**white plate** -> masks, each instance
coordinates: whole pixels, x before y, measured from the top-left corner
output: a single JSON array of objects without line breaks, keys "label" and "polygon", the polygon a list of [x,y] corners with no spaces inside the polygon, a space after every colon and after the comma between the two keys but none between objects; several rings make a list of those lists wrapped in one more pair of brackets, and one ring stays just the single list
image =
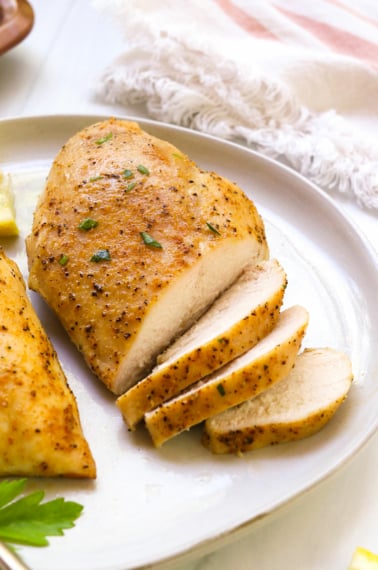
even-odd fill
[{"label": "white plate", "polygon": [[[62,495],[83,504],[85,509],[75,528],[66,532],[65,537],[52,538],[47,549],[21,548],[21,554],[31,567],[40,570],[122,570],[148,565],[159,566],[169,560],[205,552],[241,535],[332,473],[349,459],[376,430],[378,402],[376,379],[378,367],[378,306],[376,299],[378,288],[378,262],[367,244],[327,197],[304,179],[282,166],[244,148],[183,129],[140,120],[146,130],[173,143],[192,157],[202,167],[215,170],[237,182],[254,200],[265,220],[272,255],[279,259],[287,271],[289,280],[285,304],[301,303],[310,311],[310,325],[303,346],[331,346],[347,352],[353,361],[355,380],[349,397],[332,422],[320,433],[304,441],[261,450],[238,457],[214,457],[200,445],[198,427],[154,450],[143,428],[132,435],[126,429],[110,395],[88,371],[54,316],[33,293],[32,300],[56,348],[79,404],[83,426],[98,465],[98,480],[94,482],[60,480],[32,481],[30,487],[46,488],[48,496]],[[27,272],[23,238],[30,230],[33,209],[54,155],[71,134],[101,118],[89,116],[52,117],[6,120],[0,123],[1,140],[7,142],[2,151],[2,168],[12,173],[15,186],[17,217],[22,230],[21,238],[4,242],[7,251],[19,264],[26,278]]]}]

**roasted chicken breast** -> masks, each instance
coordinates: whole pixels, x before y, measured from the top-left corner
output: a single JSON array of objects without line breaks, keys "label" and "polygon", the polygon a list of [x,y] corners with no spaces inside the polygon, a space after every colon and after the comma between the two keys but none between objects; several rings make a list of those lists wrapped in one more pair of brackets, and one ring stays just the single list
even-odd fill
[{"label": "roasted chicken breast", "polygon": [[47,477],[60,476],[90,478],[96,477],[96,467],[87,442],[83,435],[76,401],[68,385],[55,351],[42,327],[27,295],[24,281],[16,264],[0,248],[0,476],[43,476]]},{"label": "roasted chicken breast", "polygon": [[250,350],[203,379],[174,398],[162,404],[144,415],[144,419],[148,430],[156,447],[160,447],[165,441],[210,417],[241,403],[266,390],[288,375],[293,366],[308,324],[308,312],[302,307],[298,305],[289,308],[282,312],[277,324],[272,331]]},{"label": "roasted chicken breast", "polygon": [[29,286],[40,294],[56,313],[73,341],[94,373],[116,394],[121,394],[148,373],[160,352],[199,317],[222,291],[235,281],[247,265],[269,257],[263,222],[252,201],[234,184],[214,173],[203,171],[177,148],[144,132],[136,123],[111,119],[89,127],[72,137],[57,154],[35,212],[33,227],[27,241],[30,274]]},{"label": "roasted chicken breast", "polygon": [[129,428],[133,429],[146,413],[165,401],[177,395],[184,389],[242,354],[251,348],[273,329],[279,317],[287,281],[285,272],[276,259],[271,259],[253,266],[249,266],[232,286],[219,297],[206,313],[183,335],[157,358],[159,363],[148,376],[118,398],[117,403]]},{"label": "roasted chicken breast", "polygon": [[294,367],[288,376],[254,398],[210,418],[206,421],[203,436],[203,444],[215,454],[238,453],[306,438],[316,433],[329,422],[346,398],[352,384],[353,376],[351,362],[344,353],[330,348],[320,348],[318,349],[306,349],[297,357]]}]

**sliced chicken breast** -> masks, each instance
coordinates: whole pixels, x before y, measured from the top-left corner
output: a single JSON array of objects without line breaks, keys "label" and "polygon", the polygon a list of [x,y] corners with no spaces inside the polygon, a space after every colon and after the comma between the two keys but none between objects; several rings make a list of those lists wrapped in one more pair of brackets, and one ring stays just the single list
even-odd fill
[{"label": "sliced chicken breast", "polygon": [[158,358],[159,363],[149,376],[139,382],[116,401],[129,428],[133,429],[146,413],[179,393],[185,388],[229,362],[251,348],[272,330],[279,316],[287,282],[285,273],[277,260],[269,260],[260,264],[248,267],[236,283],[231,286],[194,325]]},{"label": "sliced chicken breast", "polygon": [[136,123],[111,119],[89,127],[72,137],[57,155],[35,212],[33,227],[27,241],[30,274],[29,286],[40,294],[56,313],[73,341],[94,373],[116,394],[122,394],[151,370],[157,355],[165,349],[174,338],[185,331],[230,284],[234,282],[247,265],[268,258],[268,251],[263,222],[252,201],[234,184],[214,173],[201,170],[185,155],[175,147],[146,133]]},{"label": "sliced chicken breast", "polygon": [[317,349],[307,349],[297,357],[294,368],[287,377],[259,395],[206,421],[203,436],[203,444],[215,454],[238,453],[260,448],[267,446],[301,439],[311,436],[325,426],[334,415],[347,396],[353,379],[351,362],[345,354],[331,348],[321,348]]},{"label": "sliced chicken breast", "polygon": [[55,352],[27,296],[25,284],[16,264],[7,257],[0,248],[0,455],[0,476],[52,477],[57,476],[88,478],[96,478],[96,467],[87,442],[83,435],[76,401],[69,387]]},{"label": "sliced chicken breast", "polygon": [[293,366],[308,324],[308,312],[300,306],[294,306],[282,312],[277,324],[272,331],[266,336],[253,348],[214,373],[208,376],[185,392],[163,404],[145,415],[145,422],[156,448],[175,435],[208,418],[242,402],[260,393],[288,375]]}]

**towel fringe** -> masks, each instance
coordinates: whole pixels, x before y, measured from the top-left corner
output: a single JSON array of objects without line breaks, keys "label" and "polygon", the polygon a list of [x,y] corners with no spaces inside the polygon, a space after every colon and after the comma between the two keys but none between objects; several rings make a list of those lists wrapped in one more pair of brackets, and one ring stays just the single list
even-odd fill
[{"label": "towel fringe", "polygon": [[360,206],[370,209],[378,209],[378,148],[369,141],[363,140],[347,122],[332,111],[315,114],[303,106],[283,82],[266,77],[258,70],[253,74],[241,65],[221,57],[207,46],[201,50],[197,39],[194,47],[187,41],[163,34],[154,42],[153,55],[146,41],[130,43],[124,54],[105,71],[99,83],[98,96],[110,103],[133,104],[145,103],[148,113],[152,118],[208,133],[221,138],[243,143],[263,154],[285,163],[331,194],[338,192],[355,199]]}]

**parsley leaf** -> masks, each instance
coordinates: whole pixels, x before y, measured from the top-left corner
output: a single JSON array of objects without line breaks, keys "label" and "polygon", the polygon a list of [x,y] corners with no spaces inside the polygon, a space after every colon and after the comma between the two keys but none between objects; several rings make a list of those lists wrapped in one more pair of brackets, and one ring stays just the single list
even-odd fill
[{"label": "parsley leaf", "polygon": [[221,235],[219,231],[211,224],[208,222],[206,222],[206,224],[209,230],[218,235]]},{"label": "parsley leaf", "polygon": [[145,166],[141,164],[140,163],[137,167],[137,170],[142,174],[144,174],[148,176],[150,175],[149,169]]},{"label": "parsley leaf", "polygon": [[146,232],[140,232],[140,236],[142,237],[144,243],[149,246],[162,249],[164,247]]},{"label": "parsley leaf", "polygon": [[112,138],[113,134],[111,131],[110,133],[109,133],[103,137],[95,141],[95,142],[97,145],[101,145],[108,141]]},{"label": "parsley leaf", "polygon": [[48,546],[47,536],[60,536],[64,534],[64,530],[74,527],[74,522],[79,516],[84,508],[80,504],[60,498],[40,503],[44,497],[44,491],[40,490],[17,498],[23,491],[26,483],[25,479],[0,482],[0,541],[15,543],[33,546]]},{"label": "parsley leaf", "polygon": [[110,261],[111,257],[110,253],[108,249],[99,249],[91,256],[90,261],[98,263],[99,262],[106,261]]},{"label": "parsley leaf", "polygon": [[125,190],[125,192],[128,192],[132,190],[136,187],[137,183],[135,182],[128,184]]},{"label": "parsley leaf", "polygon": [[98,226],[98,222],[95,220],[91,218],[85,218],[79,223],[78,228],[83,231],[88,231]]},{"label": "parsley leaf", "polygon": [[58,261],[61,266],[65,266],[68,262],[69,261],[69,257],[65,254],[61,254],[61,255]]},{"label": "parsley leaf", "polygon": [[125,169],[123,172],[123,177],[127,179],[130,179],[134,177],[134,176],[133,172],[129,169]]}]

